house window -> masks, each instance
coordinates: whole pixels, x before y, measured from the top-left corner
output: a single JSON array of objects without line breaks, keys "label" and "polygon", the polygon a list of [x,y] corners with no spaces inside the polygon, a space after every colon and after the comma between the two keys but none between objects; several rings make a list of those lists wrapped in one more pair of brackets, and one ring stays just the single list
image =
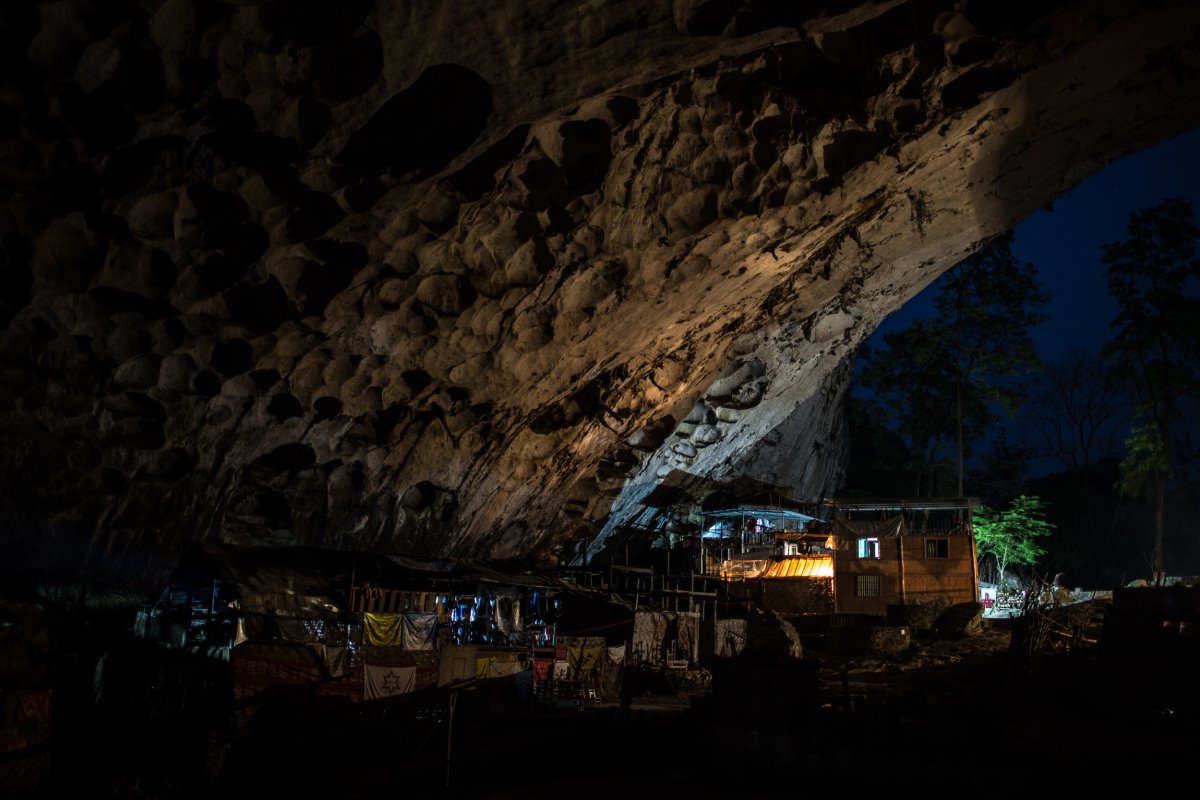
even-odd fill
[{"label": "house window", "polygon": [[857,557],[861,559],[865,558],[876,559],[880,559],[880,545],[878,537],[862,538],[857,540]]},{"label": "house window", "polygon": [[925,557],[928,559],[948,559],[948,539],[944,538],[929,538],[925,540]]},{"label": "house window", "polygon": [[880,595],[880,575],[857,575],[856,582],[855,595],[859,597],[876,597]]}]

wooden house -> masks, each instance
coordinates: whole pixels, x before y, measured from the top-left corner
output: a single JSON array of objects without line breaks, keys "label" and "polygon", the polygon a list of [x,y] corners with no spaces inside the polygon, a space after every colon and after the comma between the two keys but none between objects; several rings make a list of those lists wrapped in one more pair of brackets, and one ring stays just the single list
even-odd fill
[{"label": "wooden house", "polygon": [[908,500],[832,500],[833,516],[835,605],[838,613],[887,615],[889,608],[945,599],[952,603],[973,602],[978,599],[978,567],[972,520],[973,509],[978,506],[978,498],[935,498]]},{"label": "wooden house", "polygon": [[[808,519],[801,525],[783,526],[769,533],[775,547],[771,550],[760,548],[745,555],[729,555],[717,568],[730,595],[784,614],[813,615],[844,614],[886,616],[891,608],[944,599],[956,603],[978,600],[978,570],[971,514],[978,501],[974,498],[902,500],[832,500],[827,503],[832,521]],[[767,518],[760,508],[746,518]],[[729,518],[733,512],[720,512]]]}]

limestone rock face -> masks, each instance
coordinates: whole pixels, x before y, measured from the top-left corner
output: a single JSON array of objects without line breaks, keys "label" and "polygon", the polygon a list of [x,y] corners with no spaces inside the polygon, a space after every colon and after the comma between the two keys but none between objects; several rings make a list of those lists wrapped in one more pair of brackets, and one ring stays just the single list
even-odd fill
[{"label": "limestone rock face", "polygon": [[811,498],[837,489],[845,454],[841,405],[854,349],[877,323],[972,249],[1113,159],[1198,124],[1200,13],[1194,3],[1005,3],[939,0],[775,4],[716,0],[460,3],[281,0],[6,3],[0,13],[0,487],[5,561],[153,576],[193,539],[459,554],[541,555],[584,530],[597,542],[663,479],[754,477]]}]

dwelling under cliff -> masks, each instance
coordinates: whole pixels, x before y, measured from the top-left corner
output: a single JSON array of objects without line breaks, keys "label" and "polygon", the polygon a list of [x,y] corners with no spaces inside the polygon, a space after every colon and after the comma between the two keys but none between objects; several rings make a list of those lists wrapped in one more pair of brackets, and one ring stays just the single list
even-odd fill
[{"label": "dwelling under cliff", "polygon": [[786,524],[796,512],[769,513],[766,509],[732,509],[722,513],[724,519],[750,520],[759,544],[721,561],[720,572],[730,594],[784,614],[861,614],[884,617],[894,608],[934,601],[955,603],[972,602],[978,598],[978,571],[971,512],[979,504],[976,498],[936,498],[905,500],[829,500],[833,520],[827,523],[810,517],[800,526]]}]

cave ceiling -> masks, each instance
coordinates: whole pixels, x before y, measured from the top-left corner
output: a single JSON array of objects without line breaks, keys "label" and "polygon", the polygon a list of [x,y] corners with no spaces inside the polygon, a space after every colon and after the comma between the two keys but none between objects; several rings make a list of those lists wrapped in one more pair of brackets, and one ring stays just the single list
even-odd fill
[{"label": "cave ceiling", "polygon": [[582,532],[594,540],[639,512],[654,487],[749,478],[811,500],[838,490],[847,455],[841,406],[855,349],[879,322],[965,255],[1112,160],[1196,126],[1200,117],[1200,7],[1191,2],[649,2],[253,2],[56,0],[0,9],[0,427],[0,511],[6,563],[112,572],[136,579],[157,573],[191,540],[541,558]]}]

